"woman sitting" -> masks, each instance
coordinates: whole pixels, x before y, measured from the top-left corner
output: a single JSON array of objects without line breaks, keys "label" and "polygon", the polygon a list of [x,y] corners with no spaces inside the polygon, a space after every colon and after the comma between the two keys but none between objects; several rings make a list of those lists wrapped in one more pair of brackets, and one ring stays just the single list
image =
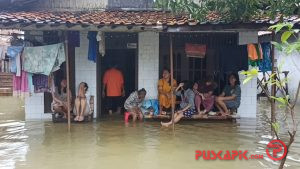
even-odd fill
[{"label": "woman sitting", "polygon": [[88,103],[88,95],[87,93],[88,87],[87,83],[83,82],[82,81],[79,85],[78,92],[77,96],[75,100],[75,106],[73,112],[76,117],[75,116],[74,121],[80,121],[78,122],[84,121],[84,117],[88,115],[89,115],[90,111],[90,107]]},{"label": "woman sitting", "polygon": [[124,108],[125,108],[128,113],[129,111],[129,115],[132,116],[133,122],[135,122],[138,117],[140,121],[141,120],[143,119],[143,115],[141,109],[142,104],[146,95],[146,90],[143,88],[137,91],[132,92],[128,98],[126,100],[124,104]]},{"label": "woman sitting", "polygon": [[[216,85],[214,81],[213,81],[211,77],[209,77],[203,82],[205,83],[199,83],[199,87],[198,90],[195,91],[196,94],[195,99],[195,104],[198,114],[196,118],[199,116],[201,117],[208,113],[213,107],[215,101],[215,97],[213,94],[214,90],[216,89]],[[201,111],[201,106],[203,106],[204,110]]]},{"label": "woman sitting", "polygon": [[[175,113],[174,118],[174,123],[176,123],[180,121],[183,117],[190,118],[197,113],[194,102],[195,97],[195,93],[192,91],[198,89],[198,84],[196,83],[194,83],[192,87],[183,83],[180,83],[176,90],[176,92],[181,91],[184,93],[182,97],[183,101],[182,100],[181,107],[182,109]],[[167,127],[171,125],[172,124],[172,120],[169,122],[165,123],[161,122],[161,125]],[[183,107],[184,106],[186,107]]]},{"label": "woman sitting", "polygon": [[171,86],[171,81],[170,72],[168,69],[164,69],[163,72],[163,78],[158,81],[158,90],[159,106],[160,114],[166,114],[166,112],[165,111],[170,109],[172,103],[175,104],[176,98],[175,96],[174,96],[172,101],[172,87],[175,88],[176,88],[177,84],[176,80],[173,80],[173,84]]},{"label": "woman sitting", "polygon": [[239,107],[241,98],[241,91],[239,78],[237,74],[235,73],[233,73],[229,75],[228,81],[228,85],[226,85],[223,91],[220,96],[216,98],[216,105],[220,112],[223,116],[228,115],[230,115],[229,109],[236,109]]},{"label": "woman sitting", "polygon": [[[51,109],[53,113],[58,113],[63,114],[63,118],[66,118],[68,113],[67,93],[67,82],[64,78],[62,81],[61,79],[60,87],[55,87],[55,89],[52,89],[52,95],[53,101],[51,105]],[[72,100],[71,95],[72,97],[71,91],[69,91],[70,99],[71,100]],[[71,109],[71,105],[69,105],[70,107]],[[54,85],[53,83],[52,85]]]}]

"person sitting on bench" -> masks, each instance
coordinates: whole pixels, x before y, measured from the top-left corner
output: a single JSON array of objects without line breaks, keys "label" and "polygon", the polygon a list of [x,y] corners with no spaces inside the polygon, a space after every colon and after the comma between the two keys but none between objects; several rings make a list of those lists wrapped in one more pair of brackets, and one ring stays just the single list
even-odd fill
[{"label": "person sitting on bench", "polygon": [[[204,117],[206,116],[208,112],[210,112],[214,105],[215,100],[215,96],[213,94],[217,86],[212,77],[207,77],[204,82],[200,83],[199,84],[198,90],[195,91],[196,95],[195,96],[195,103],[198,114],[195,118],[200,117]],[[201,110],[201,106],[203,106],[204,110]]]},{"label": "person sitting on bench", "polygon": [[[52,82],[52,95],[53,101],[51,105],[51,109],[53,113],[58,113],[63,114],[63,118],[67,118],[68,111],[67,94],[67,83],[66,79],[62,79],[64,80],[61,80],[60,87],[55,87],[55,90],[54,87],[54,82]],[[70,100],[72,100],[72,95],[70,90],[69,92],[70,96]],[[70,105],[69,105],[70,107],[72,106]]]},{"label": "person sitting on bench", "polygon": [[90,107],[88,103],[88,99],[89,95],[87,94],[88,88],[88,87],[87,83],[83,82],[82,81],[79,85],[78,92],[77,96],[75,100],[75,104],[73,112],[76,117],[75,116],[74,121],[80,121],[78,122],[84,121],[84,117],[88,115],[89,115],[90,111]]},{"label": "person sitting on bench", "polygon": [[[180,90],[184,91],[183,93],[182,100],[184,100],[185,106],[185,107],[175,113],[174,122],[175,123],[179,122],[183,117],[188,118],[192,118],[193,116],[193,115],[197,114],[197,112],[195,108],[195,102],[194,104],[195,96],[194,90],[198,90],[198,83],[195,82],[191,87],[188,82],[186,83],[180,83],[175,92],[177,92]],[[172,120],[170,121],[165,123],[161,122],[161,125],[167,127],[168,127],[172,124]],[[182,108],[182,105],[181,106]]]},{"label": "person sitting on bench", "polygon": [[238,74],[234,73],[229,74],[228,83],[225,87],[222,93],[216,99],[216,103],[215,103],[220,112],[223,116],[229,115],[232,113],[228,110],[231,109],[236,109],[240,106],[241,94],[240,82],[239,79]]}]

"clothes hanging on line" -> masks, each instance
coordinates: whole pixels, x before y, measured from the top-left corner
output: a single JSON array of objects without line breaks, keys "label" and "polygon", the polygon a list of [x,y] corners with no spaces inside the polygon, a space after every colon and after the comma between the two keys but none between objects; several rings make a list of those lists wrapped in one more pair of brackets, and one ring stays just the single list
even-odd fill
[{"label": "clothes hanging on line", "polygon": [[263,53],[263,58],[259,65],[259,70],[263,72],[271,71],[272,70],[271,55],[271,43],[267,42],[268,43],[262,43],[261,45]]},{"label": "clothes hanging on line", "polygon": [[13,96],[24,98],[24,97],[29,95],[28,86],[28,80],[27,73],[24,71],[22,71],[21,74],[21,76],[16,76],[14,73],[13,78]]},{"label": "clothes hanging on line", "polygon": [[87,37],[89,40],[88,56],[88,60],[95,62],[96,62],[97,54],[97,50],[99,49],[96,36],[97,36],[97,32],[93,31],[89,31]]},{"label": "clothes hanging on line", "polygon": [[49,80],[48,76],[40,74],[34,74],[32,77],[32,83],[34,87],[34,92],[36,93],[51,92],[50,86],[51,87],[49,84]]},{"label": "clothes hanging on line", "polygon": [[33,77],[33,74],[31,73],[27,73],[28,83],[28,90],[30,94],[34,93]]},{"label": "clothes hanging on line", "polygon": [[7,56],[9,57],[10,61],[10,72],[15,73],[16,73],[16,76],[21,76],[21,54],[23,50],[23,46],[9,46],[7,49]]},{"label": "clothes hanging on line", "polygon": [[105,55],[105,37],[104,32],[99,32],[98,31],[97,36],[96,38],[99,43],[99,52],[102,57]]},{"label": "clothes hanging on line", "polygon": [[44,46],[32,47],[25,47],[24,50],[24,69],[26,72],[38,74],[43,74],[48,76],[50,73],[56,71],[60,69],[60,65],[64,62],[65,62],[65,52],[63,43],[59,43],[59,44],[48,45]]},{"label": "clothes hanging on line", "polygon": [[8,46],[1,45],[0,48],[0,60],[4,60],[5,58],[5,54],[6,56]]},{"label": "clothes hanging on line", "polygon": [[260,44],[248,44],[247,47],[249,61],[248,61],[249,63],[248,64],[254,67],[259,66],[260,63],[263,58],[263,54],[262,49]]}]

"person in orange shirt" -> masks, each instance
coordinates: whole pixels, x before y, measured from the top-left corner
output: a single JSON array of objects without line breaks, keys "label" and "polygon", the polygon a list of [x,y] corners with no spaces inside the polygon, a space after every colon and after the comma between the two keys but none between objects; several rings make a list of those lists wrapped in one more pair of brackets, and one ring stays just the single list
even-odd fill
[{"label": "person in orange shirt", "polygon": [[172,99],[172,86],[174,91],[176,89],[177,83],[175,79],[173,81],[173,85],[171,85],[171,77],[170,72],[168,69],[164,69],[163,72],[163,77],[158,82],[158,94],[160,110],[160,114],[166,114],[166,112],[165,111],[171,108],[172,103],[175,104],[176,98],[176,96],[173,97],[173,102]]},{"label": "person in orange shirt", "polygon": [[110,68],[104,73],[103,81],[102,96],[104,99],[106,96],[107,109],[109,110],[109,114],[112,115],[113,111],[117,109],[117,113],[120,114],[121,110],[121,107],[122,97],[126,96],[125,95],[124,84],[124,80],[123,75],[121,71],[117,69],[117,65],[115,65]]}]

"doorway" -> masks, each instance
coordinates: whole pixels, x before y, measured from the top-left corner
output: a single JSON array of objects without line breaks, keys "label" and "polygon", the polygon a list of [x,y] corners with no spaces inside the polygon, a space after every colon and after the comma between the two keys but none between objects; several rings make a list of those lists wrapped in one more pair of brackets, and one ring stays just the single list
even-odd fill
[{"label": "doorway", "polygon": [[[135,90],[137,89],[137,73],[136,69],[137,61],[137,53],[136,49],[107,49],[104,57],[102,57],[101,62],[100,70],[101,74],[101,81],[102,83],[103,76],[106,70],[109,69],[109,65],[112,63],[116,64],[118,69],[123,73],[124,80],[125,96],[122,100],[121,105],[122,109],[126,98]],[[108,114],[108,110],[106,108],[106,99],[101,98],[100,109],[100,116],[106,115]],[[100,96],[102,96],[102,89],[100,92]]]}]

